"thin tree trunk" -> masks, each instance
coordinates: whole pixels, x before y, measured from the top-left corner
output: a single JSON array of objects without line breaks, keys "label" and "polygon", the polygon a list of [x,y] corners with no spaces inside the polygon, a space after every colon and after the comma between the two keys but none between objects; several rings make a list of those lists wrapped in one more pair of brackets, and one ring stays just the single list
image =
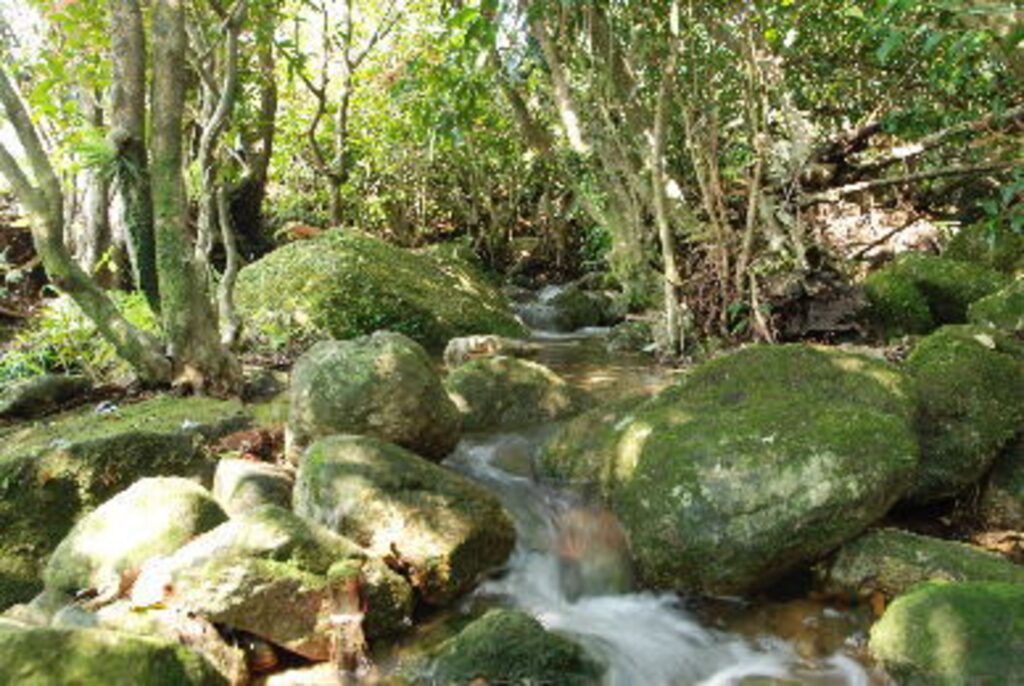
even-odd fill
[{"label": "thin tree trunk", "polygon": [[186,46],[184,0],[155,0],[153,13],[154,47],[152,161],[154,222],[163,322],[174,366],[175,384],[213,393],[229,394],[237,391],[240,385],[240,369],[235,359],[220,343],[216,314],[207,293],[207,281],[192,258],[193,248],[187,232],[187,200],[183,175],[183,120],[185,100],[185,58]]},{"label": "thin tree trunk", "polygon": [[123,221],[128,230],[129,252],[137,285],[144,293],[152,309],[159,314],[161,304],[158,283],[153,218],[152,193],[146,149],[146,55],[145,32],[141,9],[138,0],[111,0],[111,39],[113,71],[110,139],[118,151],[120,160],[117,187],[124,213]]}]

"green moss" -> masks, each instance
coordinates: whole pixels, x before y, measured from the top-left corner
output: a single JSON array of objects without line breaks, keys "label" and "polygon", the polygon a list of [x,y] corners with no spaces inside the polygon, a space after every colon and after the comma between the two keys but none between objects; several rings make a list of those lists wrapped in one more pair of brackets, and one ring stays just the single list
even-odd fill
[{"label": "green moss", "polygon": [[681,382],[651,399],[585,415],[571,422],[545,449],[538,468],[544,476],[574,481],[602,494],[627,529],[642,581],[651,586],[731,593],[748,591],[822,555],[878,519],[908,487],[918,456],[911,428],[912,406],[903,376],[887,364],[841,351],[798,346],[755,346],[701,366]]},{"label": "green moss", "polygon": [[492,610],[465,628],[456,636],[440,645],[435,658],[433,672],[425,683],[466,685],[477,679],[482,679],[490,683],[525,685],[579,686],[600,683],[601,668],[588,657],[580,647],[567,639],[546,631],[536,620],[522,612],[506,610]]},{"label": "green moss", "polygon": [[130,684],[137,686],[226,686],[227,682],[202,657],[183,646],[169,642],[106,631],[32,628],[23,630],[0,630],[0,683],[24,686]]},{"label": "green moss", "polygon": [[579,413],[590,404],[590,399],[584,392],[569,385],[560,377],[548,368],[533,362],[507,357],[495,357],[472,361],[457,368],[446,378],[445,387],[463,416],[463,428],[468,431],[479,431],[551,421]]},{"label": "green moss", "polygon": [[906,368],[912,378],[917,402],[915,425],[921,448],[921,464],[911,495],[912,500],[920,502],[953,496],[982,477],[1000,450],[1024,425],[1024,354],[1019,343],[991,329],[963,325],[944,327],[920,342],[908,358]]},{"label": "green moss", "polygon": [[1024,234],[1012,230],[1009,226],[995,223],[979,223],[961,229],[951,240],[944,253],[946,257],[962,261],[976,263],[1009,274],[1024,267]]},{"label": "green moss", "polygon": [[931,538],[893,529],[881,529],[864,535],[840,549],[835,558],[821,567],[819,576],[829,591],[839,593],[852,593],[867,594],[877,590],[891,597],[902,594],[918,583],[931,580],[960,581],[990,581],[1024,583],[1024,567],[1013,563],[999,555],[962,543]]},{"label": "green moss", "polygon": [[979,265],[920,253],[907,253],[889,265],[869,276],[864,285],[869,302],[868,319],[886,336],[928,333],[935,326],[966,321],[968,307],[975,301],[998,290],[1006,284],[1006,278],[997,272]]},{"label": "green moss", "polygon": [[584,290],[578,286],[574,285],[566,288],[551,299],[549,304],[559,311],[561,327],[570,331],[586,327],[600,326],[610,324],[612,319],[610,311],[612,306],[611,299],[603,293]]},{"label": "green moss", "polygon": [[1024,277],[1017,279],[1009,285],[999,291],[978,300],[969,307],[968,318],[972,323],[991,326],[1008,331],[1020,332],[1024,330]]},{"label": "green moss", "polygon": [[66,535],[77,518],[142,477],[162,475],[211,476],[214,464],[200,452],[201,442],[243,426],[246,421],[239,404],[200,398],[183,399],[165,397],[120,407],[115,413],[97,414],[90,408],[60,415],[44,421],[0,429],[0,529],[5,533],[0,539],[0,608],[27,599],[38,589],[39,564]]},{"label": "green moss", "polygon": [[287,345],[325,338],[348,339],[383,329],[404,333],[429,348],[439,350],[453,337],[486,333],[519,336],[524,333],[498,289],[475,278],[469,269],[444,265],[433,259],[397,248],[363,233],[332,231],[312,240],[291,243],[241,271],[237,291],[238,310],[259,336],[261,345]]},{"label": "green moss", "polygon": [[999,583],[928,583],[917,587],[891,604],[882,618],[871,630],[870,647],[872,654],[900,683],[909,686],[966,686],[970,684],[1012,684],[1024,681],[1024,651],[1020,648],[1024,640],[1024,585]]}]

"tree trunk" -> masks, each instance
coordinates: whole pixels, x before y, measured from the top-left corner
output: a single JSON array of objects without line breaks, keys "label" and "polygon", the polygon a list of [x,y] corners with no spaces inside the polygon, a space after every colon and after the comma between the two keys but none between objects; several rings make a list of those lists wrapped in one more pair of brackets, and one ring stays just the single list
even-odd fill
[{"label": "tree trunk", "polygon": [[154,41],[152,163],[154,223],[163,323],[174,367],[174,383],[214,394],[228,394],[236,392],[240,386],[240,369],[235,359],[220,343],[216,313],[208,296],[207,281],[193,260],[193,246],[187,232],[187,201],[183,175],[183,120],[185,100],[185,57],[186,47],[184,0],[155,0],[153,17]]},{"label": "tree trunk", "polygon": [[129,252],[137,285],[142,290],[154,312],[159,313],[161,305],[158,283],[153,218],[152,193],[146,149],[146,50],[144,25],[139,0],[111,0],[111,36],[113,72],[110,139],[119,153],[117,188],[124,214],[123,219],[131,246]]}]

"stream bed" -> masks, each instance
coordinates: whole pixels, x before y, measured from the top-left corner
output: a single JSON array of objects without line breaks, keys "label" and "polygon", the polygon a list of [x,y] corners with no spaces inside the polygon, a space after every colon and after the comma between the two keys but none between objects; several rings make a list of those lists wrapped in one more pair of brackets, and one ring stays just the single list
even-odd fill
[{"label": "stream bed", "polygon": [[[756,598],[687,598],[671,593],[638,592],[629,585],[628,554],[612,517],[536,481],[532,472],[534,457],[555,426],[536,426],[513,432],[465,436],[445,464],[490,488],[503,502],[515,520],[518,534],[517,549],[501,574],[480,587],[455,613],[496,605],[521,609],[536,617],[547,628],[573,639],[607,667],[605,683],[611,686],[641,685],[652,686],[808,684],[818,686],[878,686],[892,682],[872,668],[863,654],[872,615],[867,607],[841,608],[810,598],[804,589]],[[660,368],[647,356],[606,352],[602,331],[590,330],[573,335],[540,335],[534,340],[542,346],[537,360],[604,401],[639,393],[653,393],[671,381],[672,371]]]}]

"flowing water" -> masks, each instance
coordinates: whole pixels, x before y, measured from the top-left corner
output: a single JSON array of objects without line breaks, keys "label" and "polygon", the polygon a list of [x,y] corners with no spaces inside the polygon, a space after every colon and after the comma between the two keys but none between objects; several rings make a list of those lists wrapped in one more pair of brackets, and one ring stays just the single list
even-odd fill
[{"label": "flowing water", "polygon": [[[821,686],[872,686],[888,683],[859,659],[868,619],[859,613],[832,608],[806,599],[743,601],[734,598],[688,603],[676,594],[632,591],[624,538],[611,516],[574,501],[572,495],[553,491],[533,479],[532,466],[536,451],[555,427],[546,426],[515,432],[465,437],[446,464],[492,489],[514,517],[519,535],[517,547],[503,575],[481,586],[474,600],[518,608],[535,616],[545,627],[572,638],[607,667],[605,684],[652,686],[806,684]],[[642,357],[606,353],[598,331],[574,336],[542,336],[540,360],[570,380],[606,400],[628,393],[653,392],[670,381],[669,374]]]}]

